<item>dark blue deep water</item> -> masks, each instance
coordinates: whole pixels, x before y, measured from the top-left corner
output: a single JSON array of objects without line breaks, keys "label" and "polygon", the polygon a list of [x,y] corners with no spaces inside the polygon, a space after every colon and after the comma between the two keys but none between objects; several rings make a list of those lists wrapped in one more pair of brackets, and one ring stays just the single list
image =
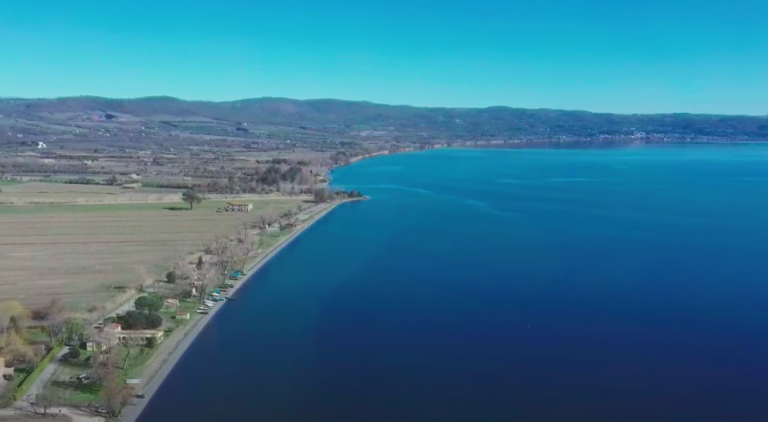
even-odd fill
[{"label": "dark blue deep water", "polygon": [[185,355],[145,410],[140,422],[218,422],[244,420],[271,422],[550,421],[615,422],[768,421],[768,148],[755,146],[645,148],[601,151],[443,150],[375,158],[335,171],[335,185],[360,189],[373,200],[341,206],[307,231],[250,280],[237,301],[225,306]]}]

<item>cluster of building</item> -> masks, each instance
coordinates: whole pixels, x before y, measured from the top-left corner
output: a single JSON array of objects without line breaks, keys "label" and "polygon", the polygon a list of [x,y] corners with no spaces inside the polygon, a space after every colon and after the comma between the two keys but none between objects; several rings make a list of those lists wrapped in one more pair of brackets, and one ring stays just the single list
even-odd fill
[{"label": "cluster of building", "polygon": [[[160,342],[164,339],[165,332],[162,330],[124,330],[121,324],[117,323],[110,323],[104,326],[97,325],[98,332],[93,341],[87,343],[87,349],[91,351],[97,348],[106,346],[110,347],[122,342],[130,341],[145,344],[149,342],[156,344]],[[165,300],[164,304],[166,309],[177,309],[180,304],[179,300],[170,298]],[[177,310],[175,314],[176,319],[190,320],[190,313],[186,311]]]}]

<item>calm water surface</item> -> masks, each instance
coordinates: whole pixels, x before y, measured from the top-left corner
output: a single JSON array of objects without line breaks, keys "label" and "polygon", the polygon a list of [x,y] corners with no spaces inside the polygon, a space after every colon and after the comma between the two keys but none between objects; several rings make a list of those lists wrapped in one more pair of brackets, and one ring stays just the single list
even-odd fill
[{"label": "calm water surface", "polygon": [[185,355],[148,406],[140,422],[249,420],[270,422],[483,421],[671,421],[767,421],[768,412],[768,148],[750,146],[649,148],[605,151],[508,151],[444,150],[376,158],[335,171],[335,184],[364,191],[373,200],[342,206],[307,231],[264,268],[241,290],[240,301],[227,304]]}]

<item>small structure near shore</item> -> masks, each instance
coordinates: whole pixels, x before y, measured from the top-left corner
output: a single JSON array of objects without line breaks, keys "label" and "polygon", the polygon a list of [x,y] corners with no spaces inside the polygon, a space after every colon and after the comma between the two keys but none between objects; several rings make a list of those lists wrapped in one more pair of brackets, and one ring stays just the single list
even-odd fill
[{"label": "small structure near shore", "polygon": [[220,208],[218,212],[250,212],[253,207],[253,203],[237,202],[228,202],[224,208]]}]

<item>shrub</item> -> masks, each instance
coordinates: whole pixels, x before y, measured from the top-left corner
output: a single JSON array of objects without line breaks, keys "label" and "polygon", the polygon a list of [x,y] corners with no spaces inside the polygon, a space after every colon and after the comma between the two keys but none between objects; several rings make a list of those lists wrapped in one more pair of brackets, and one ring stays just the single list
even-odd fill
[{"label": "shrub", "polygon": [[72,347],[74,348],[71,348],[68,354],[69,358],[72,359],[79,359],[81,355],[81,352],[79,348],[76,347]]},{"label": "shrub", "polygon": [[150,313],[135,311],[128,311],[122,318],[122,323],[125,328],[129,330],[154,329],[161,327],[163,321],[161,316],[156,313]]},{"label": "shrub", "polygon": [[177,275],[175,271],[171,270],[166,275],[166,281],[169,283],[176,283],[177,279]]},{"label": "shrub", "polygon": [[156,329],[162,326],[163,320],[159,314],[155,313],[146,314],[145,327],[147,329]]},{"label": "shrub", "polygon": [[134,303],[135,307],[138,311],[152,312],[156,312],[160,311],[163,307],[163,303],[161,298],[157,296],[153,295],[147,295],[137,298]]}]

